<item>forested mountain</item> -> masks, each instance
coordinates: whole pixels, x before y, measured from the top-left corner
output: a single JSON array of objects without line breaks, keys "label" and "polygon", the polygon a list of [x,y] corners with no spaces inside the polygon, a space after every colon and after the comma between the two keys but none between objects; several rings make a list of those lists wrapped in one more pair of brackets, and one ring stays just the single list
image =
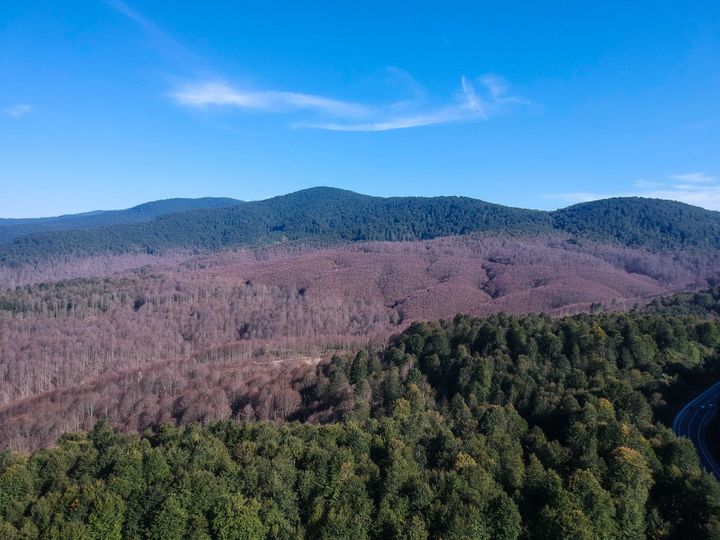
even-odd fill
[{"label": "forested mountain", "polygon": [[[720,484],[700,467],[692,443],[676,437],[666,424],[672,412],[697,386],[720,376],[720,326],[717,320],[637,314],[585,315],[557,320],[542,316],[473,318],[458,316],[453,321],[415,324],[383,350],[336,356],[300,378],[287,376],[288,390],[264,397],[257,391],[227,394],[224,409],[227,419],[208,427],[158,427],[141,435],[118,435],[102,420],[89,434],[65,434],[57,447],[27,455],[0,453],[0,535],[4,538],[263,538],[560,539],[711,539],[720,536]],[[141,383],[176,400],[173,408],[188,422],[205,407],[217,414],[219,402],[212,389],[192,384],[193,398],[173,397],[174,383],[156,379]],[[89,395],[81,398],[89,414],[103,414]],[[228,383],[233,373],[218,365],[213,368]],[[134,394],[131,381],[124,382],[127,394]],[[274,384],[282,384],[282,376],[275,373]]]},{"label": "forested mountain", "polygon": [[43,218],[11,219],[0,219],[0,244],[8,242],[15,238],[34,233],[82,229],[92,229],[114,225],[142,222],[148,221],[164,215],[196,209],[205,209],[226,207],[241,204],[241,201],[229,198],[220,198],[207,197],[193,199],[179,198],[156,201],[145,203],[125,210],[99,211]]},{"label": "forested mountain", "polygon": [[613,198],[579,204],[553,212],[555,228],[566,232],[601,241],[613,240],[630,247],[646,246],[671,249],[687,247],[718,249],[720,245],[720,213],[674,201],[633,197],[627,198]]},{"label": "forested mountain", "polygon": [[236,246],[259,245],[303,239],[344,241],[424,239],[486,230],[547,229],[552,221],[546,213],[510,208],[461,197],[415,198],[375,198],[332,188],[314,188],[279,197],[221,209],[192,211],[160,217],[148,223],[118,226],[86,231],[69,231],[29,235],[0,246],[0,263],[35,261],[45,256],[89,255],[102,252],[121,253],[136,251],[152,251],[177,248],[215,250]]},{"label": "forested mountain", "polygon": [[[331,188],[313,188],[266,200],[202,210],[193,210],[161,216],[146,223],[128,223],[97,228],[27,234],[0,245],[0,264],[32,263],[51,257],[68,257],[110,253],[153,252],[176,249],[217,250],[239,246],[256,246],[291,241],[385,241],[414,240],[481,232],[524,233],[562,233],[597,241],[653,249],[700,249],[720,247],[720,213],[669,201],[635,198],[619,198],[578,205],[554,212],[545,212],[512,208],[463,197],[405,197],[379,198]],[[104,214],[85,216],[83,220],[103,220]]]}]

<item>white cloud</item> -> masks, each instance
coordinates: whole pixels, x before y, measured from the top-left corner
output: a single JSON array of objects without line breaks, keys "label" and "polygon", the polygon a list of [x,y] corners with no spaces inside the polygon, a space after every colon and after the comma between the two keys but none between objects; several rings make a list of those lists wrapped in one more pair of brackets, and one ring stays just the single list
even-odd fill
[{"label": "white cloud", "polygon": [[449,110],[444,111],[439,111],[427,115],[400,117],[390,119],[376,122],[351,124],[345,123],[296,124],[296,127],[303,127],[320,129],[332,131],[351,132],[373,132],[386,131],[433,125],[457,121],[461,119],[455,111]]},{"label": "white cloud", "polygon": [[321,119],[296,122],[290,125],[297,128],[310,128],[334,131],[357,132],[374,132],[467,121],[488,119],[489,114],[498,113],[504,106],[529,103],[508,94],[506,83],[496,76],[486,76],[478,79],[481,90],[480,94],[468,78],[462,76],[459,90],[453,102],[433,107],[426,105],[425,100],[394,102],[386,104],[366,104],[340,100],[312,94],[273,90],[250,90],[240,89],[223,82],[210,81],[186,84],[168,94],[177,103],[184,106],[203,108],[212,107],[228,107],[274,113],[305,111],[315,114]]},{"label": "white cloud", "polygon": [[[167,94],[178,105],[196,108],[235,109],[268,113],[303,113],[305,118],[294,117],[289,126],[297,128],[310,128],[334,131],[375,132],[442,124],[484,120],[511,107],[531,105],[528,101],[510,94],[508,83],[496,75],[486,74],[473,81],[463,76],[460,81],[460,89],[454,98],[432,103],[428,98],[426,90],[414,80],[411,75],[396,67],[385,69],[390,78],[412,92],[411,100],[397,100],[385,103],[361,103],[320,95],[289,90],[246,88],[231,85],[222,77],[209,77],[205,74],[195,74],[190,81],[175,88]],[[197,71],[197,67],[203,63],[153,22],[121,0],[105,0],[111,7],[137,25],[160,53],[170,57],[184,67]]]},{"label": "white cloud", "polygon": [[478,112],[484,117],[486,117],[482,103],[476,92],[474,87],[464,75],[461,79],[461,89],[462,87],[461,101],[462,107],[468,110]]},{"label": "white cloud", "polygon": [[664,190],[660,190],[643,194],[643,196],[658,198],[675,200],[713,210],[720,210],[720,185],[714,185],[701,189],[684,189],[680,186],[673,189]]},{"label": "white cloud", "polygon": [[131,21],[142,31],[151,47],[164,57],[185,69],[189,69],[192,71],[197,71],[199,66],[203,66],[204,62],[153,22],[134,9],[122,0],[106,0],[107,4],[119,13]]},{"label": "white cloud", "polygon": [[592,193],[576,192],[547,194],[545,198],[572,204],[613,197],[629,197],[633,196],[674,200],[712,210],[720,210],[720,178],[703,173],[672,174],[664,181],[653,182],[645,180],[638,180],[634,182],[635,190],[619,193]]},{"label": "white cloud", "polygon": [[696,172],[694,173],[676,174],[669,177],[670,179],[677,180],[684,182],[697,183],[705,183],[716,182],[719,180],[718,177],[708,175],[704,172]]},{"label": "white cloud", "polygon": [[[407,98],[409,96],[413,102],[421,102],[427,98],[427,90],[408,72],[396,66],[388,66],[383,69],[384,77],[381,79],[385,86],[390,87],[398,91]],[[399,103],[403,103],[401,100]]]},{"label": "white cloud", "polygon": [[184,85],[169,94],[178,104],[196,107],[225,106],[269,112],[282,112],[295,109],[317,111],[344,117],[352,117],[367,114],[368,110],[364,105],[332,99],[310,94],[280,91],[247,91],[236,89],[225,83],[211,82]]},{"label": "white cloud", "polygon": [[353,123],[331,122],[301,124],[297,126],[335,131],[358,132],[376,132],[452,123],[487,120],[490,115],[500,113],[504,107],[519,105],[530,105],[530,102],[508,94],[508,85],[500,77],[487,75],[476,79],[480,84],[480,93],[470,79],[463,76],[461,80],[460,89],[453,102],[435,107],[427,106],[423,103],[404,103],[404,111],[398,113],[396,104],[376,107],[376,117],[364,122]]},{"label": "white cloud", "polygon": [[20,118],[27,115],[33,111],[34,107],[29,104],[18,104],[11,106],[4,109],[1,111],[6,115],[15,118]]}]

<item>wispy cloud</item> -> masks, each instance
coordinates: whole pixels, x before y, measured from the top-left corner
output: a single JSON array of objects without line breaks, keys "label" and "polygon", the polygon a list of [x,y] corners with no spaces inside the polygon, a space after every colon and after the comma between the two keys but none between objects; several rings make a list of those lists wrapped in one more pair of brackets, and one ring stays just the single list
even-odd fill
[{"label": "wispy cloud", "polygon": [[719,179],[715,176],[711,176],[704,172],[694,172],[696,173],[675,174],[670,176],[669,178],[674,180],[678,180],[683,182],[694,183],[717,183]]},{"label": "wispy cloud", "polygon": [[703,172],[670,175],[662,181],[656,181],[638,180],[633,183],[635,189],[617,193],[598,193],[576,192],[546,194],[546,198],[571,204],[590,201],[612,197],[623,197],[636,196],[674,200],[713,210],[720,210],[720,178]]},{"label": "wispy cloud", "polygon": [[487,75],[474,81],[462,76],[459,90],[451,102],[435,106],[427,105],[425,98],[412,101],[399,101],[383,104],[357,103],[306,93],[271,90],[249,90],[237,88],[222,82],[206,82],[185,84],[168,94],[179,105],[202,108],[215,107],[228,107],[272,113],[283,113],[301,110],[314,113],[320,119],[296,121],[292,123],[292,127],[352,132],[376,132],[450,123],[484,120],[510,106],[529,105],[528,101],[509,94],[507,84],[500,77]]},{"label": "wispy cloud", "polygon": [[310,94],[282,91],[251,91],[237,89],[225,83],[217,82],[188,83],[169,93],[168,95],[179,104],[194,107],[235,107],[248,110],[257,110],[267,112],[285,112],[291,110],[312,110],[345,117],[361,116],[368,113],[368,108],[360,104],[328,98]]},{"label": "wispy cloud", "polygon": [[107,4],[119,13],[131,21],[142,31],[151,47],[161,55],[183,69],[193,72],[203,71],[202,67],[205,63],[182,44],[141,13],[122,0],[105,0]]},{"label": "wispy cloud", "polygon": [[[287,123],[289,127],[351,132],[376,132],[452,123],[481,121],[515,107],[532,105],[528,101],[512,94],[506,81],[497,75],[487,74],[473,80],[462,76],[457,94],[443,100],[433,100],[428,97],[428,92],[407,73],[397,67],[389,67],[386,74],[412,92],[412,99],[364,103],[323,95],[293,90],[242,86],[228,83],[226,77],[195,76],[191,80],[177,86],[167,93],[172,102],[183,107],[219,111],[232,109],[268,114],[293,114]],[[106,0],[114,9],[136,24],[161,53],[181,61],[184,68],[192,70],[203,63],[154,23],[122,0]]]},{"label": "wispy cloud", "polygon": [[392,103],[385,106],[367,107],[370,113],[368,121],[354,123],[340,122],[327,122],[300,124],[296,127],[304,127],[334,131],[359,132],[370,132],[385,131],[472,120],[487,119],[486,109],[490,103],[478,95],[473,85],[466,77],[462,77],[460,91],[452,103],[433,108],[420,105],[412,102],[396,103]]},{"label": "wispy cloud", "polygon": [[3,109],[2,108],[2,112],[6,115],[15,118],[20,118],[25,116],[31,113],[34,109],[33,105],[27,104],[16,104]]}]

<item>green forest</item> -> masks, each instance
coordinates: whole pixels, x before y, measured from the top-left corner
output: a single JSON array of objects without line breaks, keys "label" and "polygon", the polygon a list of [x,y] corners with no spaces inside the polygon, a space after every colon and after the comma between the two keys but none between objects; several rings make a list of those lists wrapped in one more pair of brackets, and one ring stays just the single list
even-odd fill
[{"label": "green forest", "polygon": [[187,199],[178,198],[149,202],[124,210],[95,211],[44,218],[30,218],[12,219],[0,218],[0,245],[19,237],[46,232],[102,228],[117,225],[151,221],[157,217],[191,210],[217,208],[239,205],[241,201],[228,198],[223,198],[203,197],[205,198]]},{"label": "green forest", "polygon": [[450,322],[416,323],[384,349],[334,357],[303,382],[303,411],[294,421],[279,423],[225,421],[208,426],[166,426],[140,434],[118,434],[102,420],[90,433],[64,435],[55,447],[24,455],[6,451],[0,455],[0,538],[217,538],[224,539],[307,538],[513,539],[716,538],[720,537],[720,484],[700,467],[691,441],[676,438],[668,426],[674,412],[688,396],[720,377],[720,325],[717,320],[662,314],[633,313],[578,316],[556,320],[543,316],[473,318],[460,315]]},{"label": "green forest", "polygon": [[158,218],[145,222],[150,213],[113,216],[120,221],[113,225],[106,213],[89,217],[98,222],[90,225],[87,217],[63,226],[67,219],[53,224],[53,230],[29,234],[34,229],[48,228],[47,223],[24,224],[27,234],[18,237],[0,232],[0,264],[11,265],[44,261],[49,257],[71,258],[106,253],[152,253],[174,249],[218,250],[241,246],[256,246],[291,241],[320,241],[329,242],[424,240],[443,236],[487,232],[506,234],[569,234],[577,238],[651,250],[720,248],[720,213],[672,201],[638,198],[616,198],[580,204],[552,212],[514,208],[465,197],[371,197],[343,190],[320,187],[264,200],[232,205],[221,199],[211,204],[219,206],[162,215],[156,208]]},{"label": "green forest", "polygon": [[679,293],[665,297],[661,297],[654,300],[647,306],[643,310],[648,313],[665,314],[670,314],[701,317],[715,317],[720,316],[720,286],[716,286],[706,290],[695,292],[689,292]]}]

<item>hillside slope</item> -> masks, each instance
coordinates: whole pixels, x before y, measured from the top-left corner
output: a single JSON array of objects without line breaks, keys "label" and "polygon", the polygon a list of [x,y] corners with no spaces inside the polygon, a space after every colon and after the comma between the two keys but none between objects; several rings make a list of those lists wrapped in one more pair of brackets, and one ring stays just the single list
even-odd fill
[{"label": "hillside slope", "polygon": [[144,203],[128,209],[105,211],[96,211],[52,217],[19,219],[0,219],[0,244],[8,242],[16,238],[29,234],[46,232],[85,229],[92,229],[109,226],[149,221],[161,216],[190,210],[219,208],[238,205],[242,202],[233,198],[205,197],[192,199],[186,198],[175,198]]},{"label": "hillside slope", "polygon": [[674,295],[661,297],[654,300],[645,308],[645,312],[657,314],[669,314],[679,316],[687,316],[713,318],[720,316],[720,286],[715,286],[709,289],[697,292],[682,292]]},{"label": "hillside slope", "polygon": [[720,213],[672,201],[637,198],[615,198],[577,205],[553,212],[548,212],[513,208],[464,197],[405,197],[379,198],[321,186],[274,198],[231,206],[186,211],[161,216],[148,222],[113,225],[99,228],[29,234],[0,245],[0,264],[34,263],[52,257],[71,257],[110,253],[151,253],[171,249],[218,250],[240,246],[256,246],[291,241],[406,241],[482,232],[539,233],[561,233],[598,242],[656,250],[690,249],[701,250],[720,248]]},{"label": "hillside slope", "polygon": [[[0,452],[0,537],[5,538],[325,538],[377,540],[388,538],[467,539],[717,538],[720,530],[720,485],[701,469],[690,441],[676,437],[661,418],[684,396],[685,383],[694,377],[717,378],[718,321],[710,323],[715,332],[709,335],[704,321],[664,316],[614,314],[553,320],[543,316],[474,318],[458,316],[451,321],[415,324],[383,348],[338,355],[316,366],[274,362],[260,367],[251,359],[158,370],[136,370],[92,386],[29,401],[0,411],[0,447],[37,447],[55,443],[58,431],[67,431],[54,448],[30,454]],[[109,423],[144,435],[116,434]],[[95,426],[88,435],[76,433]],[[170,424],[193,424],[179,429]]]},{"label": "hillside slope", "polygon": [[633,197],[626,198],[612,198],[574,205],[552,213],[555,228],[573,234],[601,241],[615,241],[629,247],[648,247],[674,249],[680,247],[689,247],[717,249],[720,245],[720,213],[674,201]]},{"label": "hillside slope", "polygon": [[417,197],[387,198],[371,197],[333,188],[314,188],[287,195],[225,208],[198,210],[162,216],[148,223],[112,226],[99,229],[33,234],[18,238],[0,247],[0,263],[7,264],[38,261],[50,256],[80,256],[104,253],[151,252],[167,249],[192,249],[215,250],[242,245],[258,245],[304,239],[345,241],[384,240],[392,241],[424,239],[482,231],[515,230],[551,230],[552,221],[548,213],[507,207],[469,198],[453,197],[421,198]]},{"label": "hillside slope", "polygon": [[[701,262],[681,254],[649,254],[638,249],[616,248],[595,251],[546,239],[513,239],[490,235],[447,238],[413,242],[365,242],[324,249],[297,249],[273,248],[228,252],[177,259],[160,257],[133,272],[87,274],[99,277],[26,285],[4,282],[0,275],[0,406],[31,396],[85,382],[101,374],[153,362],[182,360],[209,348],[240,345],[244,351],[269,344],[287,350],[302,342],[305,346],[324,347],[328,344],[382,340],[415,321],[453,317],[458,313],[482,316],[500,312],[518,314],[541,311],[555,316],[585,311],[621,310],[643,305],[657,296],[680,290],[704,288],[717,275],[718,260]],[[56,265],[48,281],[61,275],[63,265]]]}]

